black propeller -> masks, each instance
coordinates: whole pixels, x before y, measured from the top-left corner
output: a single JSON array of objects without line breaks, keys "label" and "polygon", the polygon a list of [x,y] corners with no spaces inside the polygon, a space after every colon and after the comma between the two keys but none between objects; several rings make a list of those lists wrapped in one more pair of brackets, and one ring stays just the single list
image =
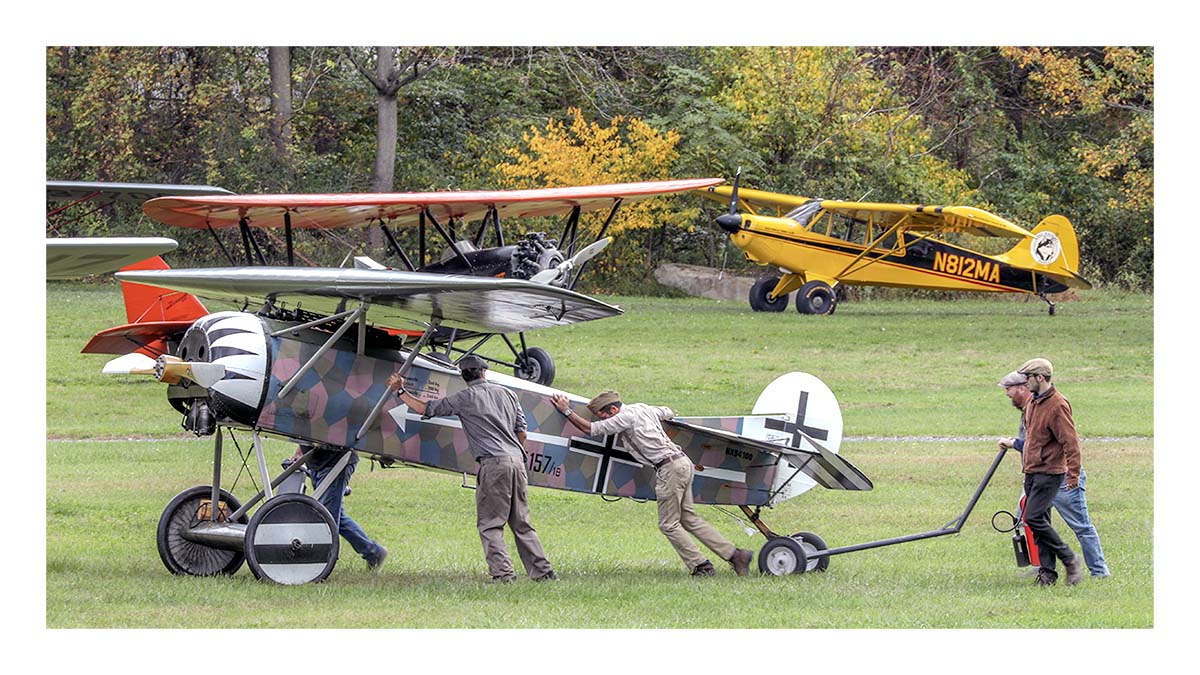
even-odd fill
[{"label": "black propeller", "polygon": [[738,198],[738,191],[740,180],[741,169],[740,166],[735,176],[730,202],[729,212],[720,216],[715,219],[716,223],[724,230],[732,234],[736,233],[741,229],[742,219],[737,210]]}]

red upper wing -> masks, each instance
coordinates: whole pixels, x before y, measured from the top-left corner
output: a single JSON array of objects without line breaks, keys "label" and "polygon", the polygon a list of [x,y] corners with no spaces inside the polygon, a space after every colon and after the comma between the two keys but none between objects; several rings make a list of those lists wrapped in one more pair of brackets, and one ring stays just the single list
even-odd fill
[{"label": "red upper wing", "polygon": [[501,218],[561,215],[578,206],[585,211],[611,208],[616,200],[632,201],[659,195],[695,190],[722,183],[723,179],[711,178],[506,191],[465,191],[461,192],[271,195],[248,195],[156,198],[145,203],[144,210],[150,217],[165,224],[194,228],[219,228],[236,226],[243,216],[252,227],[283,227],[285,212],[291,212],[291,226],[298,228],[340,228],[367,224],[379,219],[392,226],[417,224],[422,211],[427,209],[442,223],[452,219],[469,221],[482,218],[490,207],[495,207]]}]

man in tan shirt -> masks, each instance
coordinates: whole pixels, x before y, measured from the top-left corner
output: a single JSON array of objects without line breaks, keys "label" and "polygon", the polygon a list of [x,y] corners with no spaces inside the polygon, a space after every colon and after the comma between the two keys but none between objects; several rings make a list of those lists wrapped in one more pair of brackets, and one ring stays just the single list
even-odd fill
[{"label": "man in tan shirt", "polygon": [[607,435],[618,434],[624,446],[644,462],[654,467],[656,472],[655,490],[658,507],[659,529],[666,536],[693,576],[714,576],[716,571],[687,534],[692,534],[717,555],[730,563],[739,577],[747,574],[753,554],[750,550],[737,548],[695,512],[692,494],[694,464],[668,437],[662,427],[661,420],[674,418],[671,408],[637,403],[622,405],[618,392],[606,391],[593,398],[586,406],[598,420],[591,421],[573,412],[568,398],[560,393],[551,397],[552,404],[577,428],[590,435]]}]

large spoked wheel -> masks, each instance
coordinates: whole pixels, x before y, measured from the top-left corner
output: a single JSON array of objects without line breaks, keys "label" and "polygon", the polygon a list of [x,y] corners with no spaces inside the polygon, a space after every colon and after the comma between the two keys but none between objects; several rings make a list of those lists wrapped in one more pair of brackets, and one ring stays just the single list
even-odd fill
[{"label": "large spoked wheel", "polygon": [[[159,556],[166,567],[172,574],[197,576],[232,575],[240,568],[245,559],[244,554],[239,551],[216,548],[184,539],[183,533],[203,521],[209,520],[212,490],[211,486],[197,486],[186,490],[174,497],[164,509],[157,527],[157,541]],[[218,522],[227,522],[227,517],[242,506],[234,496],[224,490],[219,491],[221,503],[218,507]],[[237,522],[244,524],[248,521],[244,514]]]},{"label": "large spoked wheel", "polygon": [[803,314],[822,315],[832,313],[836,303],[836,297],[831,286],[822,281],[814,280],[803,285],[797,294],[796,303],[797,310]]},{"label": "large spoked wheel", "polygon": [[245,541],[245,555],[250,568],[256,577],[285,585],[294,585],[320,581],[329,576],[337,561],[339,548],[338,525],[325,507],[309,495],[289,493],[273,497],[257,510],[247,526]]},{"label": "large spoked wheel", "polygon": [[759,555],[759,568],[761,573],[776,576],[783,576],[791,574],[800,574],[807,570],[807,556],[803,546],[800,542],[790,537],[777,537],[768,541],[761,549]]},{"label": "large spoked wheel", "polygon": [[538,347],[531,347],[525,351],[518,357],[514,373],[517,378],[548,386],[553,382],[555,375],[555,364],[547,351]]},{"label": "large spoked wheel", "polygon": [[791,536],[792,539],[799,541],[806,554],[807,561],[806,572],[821,571],[825,571],[829,563],[829,556],[825,555],[813,558],[813,554],[818,551],[825,550],[829,550],[824,540],[814,533],[806,532],[799,532]]},{"label": "large spoked wheel", "polygon": [[757,281],[752,285],[749,296],[750,305],[754,311],[773,312],[780,312],[785,310],[788,304],[788,295],[782,295],[772,300],[769,295],[779,281],[779,277],[771,277]]}]

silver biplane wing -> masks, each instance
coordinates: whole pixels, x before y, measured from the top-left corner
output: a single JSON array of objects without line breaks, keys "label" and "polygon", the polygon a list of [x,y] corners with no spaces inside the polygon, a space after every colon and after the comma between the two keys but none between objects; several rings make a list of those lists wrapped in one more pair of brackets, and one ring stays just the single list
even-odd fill
[{"label": "silver biplane wing", "polygon": [[174,239],[158,237],[78,238],[46,238],[46,278],[54,280],[77,278],[84,276],[109,273],[136,262],[174,250],[178,245]]},{"label": "silver biplane wing", "polygon": [[235,268],[130,271],[117,273],[118,279],[187,293],[203,298],[245,306],[263,303],[279,309],[300,309],[321,314],[342,313],[352,301],[369,305],[373,323],[391,328],[406,328],[436,320],[443,326],[485,333],[510,333],[564,325],[621,315],[622,309],[564,288],[514,279],[449,275],[374,269],[267,267],[243,267]]},{"label": "silver biplane wing", "polygon": [[862,491],[872,490],[873,485],[869,478],[846,459],[827,449],[810,436],[805,436],[805,440],[817,449],[812,451],[746,437],[726,430],[697,425],[676,419],[664,420],[665,425],[685,430],[706,440],[733,449],[740,449],[758,453],[765,453],[783,458],[801,473],[810,477],[819,485],[828,489]]},{"label": "silver biplane wing", "polygon": [[75,201],[100,200],[107,204],[118,203],[141,205],[151,199],[170,196],[198,197],[235,194],[223,188],[211,186],[146,183],[124,183],[89,181],[47,181],[47,201]]}]

